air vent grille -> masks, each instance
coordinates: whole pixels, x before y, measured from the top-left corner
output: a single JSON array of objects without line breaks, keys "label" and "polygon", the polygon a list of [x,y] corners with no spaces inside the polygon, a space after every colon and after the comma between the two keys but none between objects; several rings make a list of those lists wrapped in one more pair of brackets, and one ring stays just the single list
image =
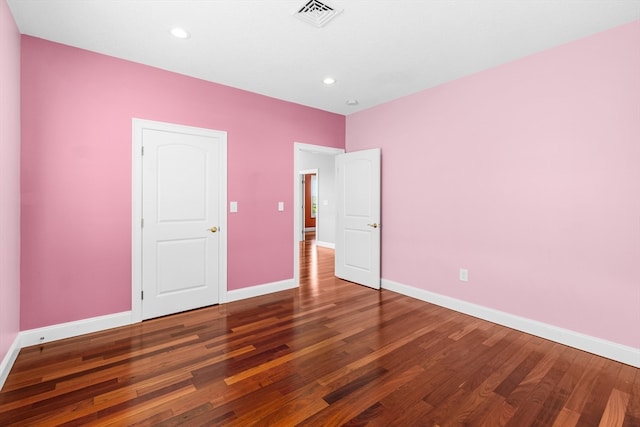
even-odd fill
[{"label": "air vent grille", "polygon": [[329,5],[325,2],[321,2],[317,0],[310,0],[295,13],[295,16],[305,22],[309,23],[314,26],[319,28],[324,26],[337,15],[343,11],[341,10]]}]

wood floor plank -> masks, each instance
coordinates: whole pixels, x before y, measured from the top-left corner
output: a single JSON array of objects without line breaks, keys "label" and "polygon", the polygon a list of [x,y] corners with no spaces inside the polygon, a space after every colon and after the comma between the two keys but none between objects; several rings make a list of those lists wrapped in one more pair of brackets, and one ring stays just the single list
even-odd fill
[{"label": "wood floor plank", "polygon": [[[630,368],[635,370],[635,378],[632,385],[628,391],[630,395],[630,400],[629,400],[625,417],[624,427],[628,427],[633,426],[635,427],[640,426],[640,398],[637,397],[640,396],[640,369]],[[629,371],[629,378],[631,373]]]},{"label": "wood floor plank", "polygon": [[580,414],[579,412],[576,412],[565,407],[561,411],[558,416],[553,423],[552,427],[573,427],[577,425]]},{"label": "wood floor plank", "polygon": [[240,426],[261,425],[295,425],[328,407],[330,404],[321,398],[330,390],[326,387],[314,382],[306,385],[300,388],[271,401],[266,405],[244,411],[243,415],[234,420],[231,424]]},{"label": "wood floor plank", "polygon": [[578,423],[589,424],[598,424],[606,407],[607,403],[609,399],[619,372],[621,364],[612,362],[610,363],[605,363],[598,375],[590,391],[580,418]]},{"label": "wood floor plank", "polygon": [[605,364],[604,360],[589,354],[589,361],[582,371],[579,379],[567,402],[566,407],[578,413],[581,413],[592,389],[593,385],[596,381],[600,371]]},{"label": "wood floor plank", "polygon": [[341,425],[356,417],[390,393],[409,381],[417,375],[424,371],[418,366],[413,366],[405,371],[399,372],[393,376],[387,374],[383,377],[375,381],[371,382],[349,395],[349,398],[338,400],[324,410],[301,422],[300,426],[318,426]]},{"label": "wood floor plank", "polygon": [[613,389],[610,395],[600,421],[599,426],[602,427],[619,427],[623,426],[627,406],[629,399],[629,395],[616,389]]},{"label": "wood floor plank", "polygon": [[132,325],[22,349],[0,393],[0,426],[243,426],[256,425],[297,426],[470,426],[567,427],[587,425],[640,427],[640,369],[629,366],[386,290],[377,291],[335,278],[332,249],[317,247],[311,239],[300,246],[301,286],[295,289],[173,315]]},{"label": "wood floor plank", "polygon": [[297,357],[317,351],[325,347],[333,346],[334,344],[343,342],[344,339],[361,331],[362,327],[356,327],[346,332],[324,340],[311,346],[302,349],[297,352],[291,353],[281,357],[264,362],[242,372],[225,378],[225,382],[228,384],[233,384],[257,374],[273,368]]},{"label": "wood floor plank", "polygon": [[[522,360],[518,357],[509,357],[514,360],[511,365],[502,361],[504,357],[508,354],[514,355],[515,351],[517,347],[513,346],[509,347],[507,342],[500,346],[500,341],[494,344],[494,348],[497,349],[497,356],[493,357],[491,361],[480,368],[470,380],[466,381],[464,385],[465,394],[461,396],[463,399],[459,403],[454,410],[444,414],[442,424],[443,426],[450,425],[478,425],[491,409],[491,401],[498,400],[494,391],[500,382],[500,379],[504,377],[517,360]],[[526,352],[522,352],[522,358]]]},{"label": "wood floor plank", "polygon": [[356,369],[360,368],[385,355],[404,345],[410,341],[415,339],[427,333],[434,328],[432,327],[434,326],[428,325],[410,333],[406,336],[373,352],[369,355],[349,364],[344,367],[325,376],[319,380],[320,383],[326,385],[339,380],[343,376]]},{"label": "wood floor plank", "polygon": [[505,426],[513,416],[517,408],[515,408],[509,404],[503,396],[496,394],[496,398],[492,400],[489,407],[486,411],[486,415],[482,419],[478,425],[484,427]]},{"label": "wood floor plank", "polygon": [[540,427],[548,425],[556,418],[568,399],[569,395],[563,388],[565,375],[574,365],[575,358],[579,352],[565,346],[555,363],[541,383],[538,389],[532,397],[535,401],[542,402],[542,408],[532,425],[534,427]]}]

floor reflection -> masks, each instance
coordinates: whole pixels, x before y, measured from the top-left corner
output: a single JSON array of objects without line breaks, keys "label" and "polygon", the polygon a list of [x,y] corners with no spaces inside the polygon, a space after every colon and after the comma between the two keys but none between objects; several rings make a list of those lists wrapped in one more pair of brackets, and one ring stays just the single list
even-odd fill
[{"label": "floor reflection", "polygon": [[318,282],[318,254],[316,242],[316,236],[315,232],[306,232],[304,240],[300,242],[300,272],[301,282],[307,284],[312,290],[317,290]]}]

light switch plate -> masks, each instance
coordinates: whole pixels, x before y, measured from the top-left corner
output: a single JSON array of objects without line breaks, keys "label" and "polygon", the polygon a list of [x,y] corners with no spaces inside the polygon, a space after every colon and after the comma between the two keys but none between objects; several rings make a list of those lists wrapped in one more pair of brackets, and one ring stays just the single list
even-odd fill
[{"label": "light switch plate", "polygon": [[278,202],[278,211],[284,211],[284,202]]},{"label": "light switch plate", "polygon": [[236,201],[231,201],[230,204],[230,212],[234,213],[238,211],[238,202]]}]

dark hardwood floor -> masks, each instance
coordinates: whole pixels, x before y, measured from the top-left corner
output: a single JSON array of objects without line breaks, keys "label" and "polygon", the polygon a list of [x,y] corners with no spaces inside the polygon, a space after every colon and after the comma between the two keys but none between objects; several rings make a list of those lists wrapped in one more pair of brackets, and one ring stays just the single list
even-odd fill
[{"label": "dark hardwood floor", "polygon": [[77,425],[193,426],[208,425],[347,426],[640,426],[640,376],[639,369],[384,290],[378,292],[333,277],[333,250],[315,246],[311,239],[301,245],[302,285],[297,289],[147,321],[138,324],[22,349],[0,395],[0,426]]}]

